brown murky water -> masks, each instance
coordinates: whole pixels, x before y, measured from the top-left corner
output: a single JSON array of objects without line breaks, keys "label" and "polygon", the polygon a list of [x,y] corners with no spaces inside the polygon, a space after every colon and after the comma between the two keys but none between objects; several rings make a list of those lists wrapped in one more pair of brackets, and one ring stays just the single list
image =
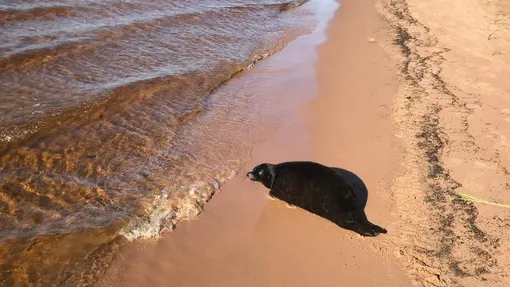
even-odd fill
[{"label": "brown murky water", "polygon": [[109,262],[117,242],[127,239],[157,236],[162,230],[170,229],[180,220],[197,215],[205,201],[249,159],[252,147],[278,126],[265,108],[239,86],[217,87],[258,60],[277,51],[298,35],[312,31],[314,11],[303,1],[207,0],[175,1],[65,0],[27,1],[19,0],[0,2],[0,137],[0,285],[76,286],[91,284]]}]

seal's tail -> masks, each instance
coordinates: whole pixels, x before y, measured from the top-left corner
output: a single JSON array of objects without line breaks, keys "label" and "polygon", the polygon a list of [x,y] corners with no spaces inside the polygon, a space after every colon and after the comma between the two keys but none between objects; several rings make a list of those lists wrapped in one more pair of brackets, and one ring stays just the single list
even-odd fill
[{"label": "seal's tail", "polygon": [[370,222],[366,219],[361,219],[357,218],[354,222],[354,226],[353,230],[361,235],[366,236],[373,237],[378,235],[382,233],[382,234],[386,234],[387,230],[382,227],[381,227]]}]

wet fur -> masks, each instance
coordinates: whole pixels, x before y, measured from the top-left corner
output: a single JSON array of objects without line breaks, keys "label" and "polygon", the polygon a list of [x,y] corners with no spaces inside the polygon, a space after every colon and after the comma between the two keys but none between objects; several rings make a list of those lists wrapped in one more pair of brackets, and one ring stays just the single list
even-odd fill
[{"label": "wet fur", "polygon": [[383,228],[371,223],[365,218],[360,216],[360,212],[356,209],[356,195],[352,187],[348,185],[338,173],[331,168],[314,162],[286,162],[274,165],[265,163],[257,166],[250,172],[246,175],[252,180],[261,182],[266,187],[270,189],[270,195],[288,203],[302,208],[329,220],[346,229],[354,231],[364,236],[377,236],[378,234],[388,232]]}]

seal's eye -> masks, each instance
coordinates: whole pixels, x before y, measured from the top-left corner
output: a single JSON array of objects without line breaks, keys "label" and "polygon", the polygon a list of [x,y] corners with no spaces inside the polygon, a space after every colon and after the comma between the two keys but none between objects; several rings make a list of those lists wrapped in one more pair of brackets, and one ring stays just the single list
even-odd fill
[{"label": "seal's eye", "polygon": [[263,176],[264,175],[264,171],[262,170],[261,169],[258,173],[259,176]]}]

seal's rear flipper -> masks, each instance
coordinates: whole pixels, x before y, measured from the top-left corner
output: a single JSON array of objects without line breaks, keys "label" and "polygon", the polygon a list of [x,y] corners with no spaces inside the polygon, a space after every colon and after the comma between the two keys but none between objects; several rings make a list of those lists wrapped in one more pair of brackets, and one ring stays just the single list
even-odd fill
[{"label": "seal's rear flipper", "polygon": [[387,230],[377,225],[373,224],[367,220],[363,220],[359,219],[354,222],[352,230],[358,233],[363,236],[374,237],[380,234],[386,234]]}]

